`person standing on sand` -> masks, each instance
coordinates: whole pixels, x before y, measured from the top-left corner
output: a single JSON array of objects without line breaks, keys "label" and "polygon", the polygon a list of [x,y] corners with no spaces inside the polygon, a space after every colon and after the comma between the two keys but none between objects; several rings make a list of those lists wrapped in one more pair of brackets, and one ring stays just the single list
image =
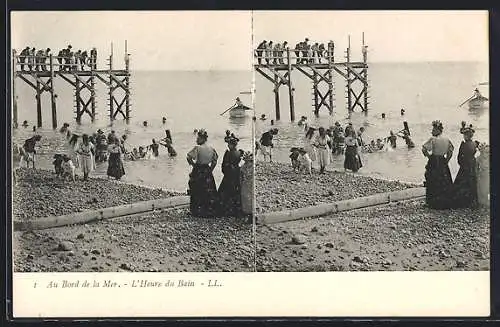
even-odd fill
[{"label": "person standing on sand", "polygon": [[82,171],[84,175],[84,180],[87,180],[90,173],[95,169],[94,152],[94,145],[90,142],[87,134],[82,134],[82,142],[78,148],[77,152],[81,157],[81,163]]},{"label": "person standing on sand", "polygon": [[425,175],[426,199],[427,206],[434,209],[448,209],[450,204],[449,198],[452,190],[452,178],[448,164],[453,154],[454,147],[450,140],[442,135],[443,131],[443,126],[441,122],[437,120],[432,122],[432,136],[422,147],[422,152],[424,156],[428,158]]},{"label": "person standing on sand", "polygon": [[221,166],[224,177],[219,187],[218,193],[220,201],[220,212],[221,216],[229,217],[236,216],[236,217],[241,215],[241,196],[240,173],[241,152],[237,148],[239,139],[232,134],[227,141],[228,150],[224,154],[223,160]]},{"label": "person standing on sand", "polygon": [[188,181],[190,200],[190,212],[195,217],[212,217],[216,216],[218,209],[218,194],[214,178],[212,173],[217,163],[218,155],[215,149],[207,144],[208,136],[207,132],[203,128],[197,132],[196,146],[187,154],[187,162],[193,167],[192,171],[189,175],[189,183]]},{"label": "person standing on sand", "polygon": [[319,135],[316,138],[314,145],[318,152],[318,159],[320,170],[320,174],[323,174],[326,168],[330,162],[330,153],[331,151],[329,146],[330,140],[323,127],[318,128]]},{"label": "person standing on sand", "polygon": [[313,139],[315,128],[311,127],[309,127],[305,135],[303,148],[309,156],[313,163],[316,159],[316,149],[313,145],[314,142]]},{"label": "person standing on sand", "polygon": [[353,171],[351,172],[356,172],[362,167],[362,163],[360,158],[358,149],[359,143],[356,134],[355,130],[351,129],[349,135],[345,139],[345,143],[346,147],[345,152],[344,169]]},{"label": "person standing on sand", "polygon": [[272,161],[272,150],[273,146],[274,146],[272,141],[274,136],[278,134],[278,129],[274,128],[270,130],[269,131],[262,134],[260,140],[260,146],[261,152],[263,156],[264,162],[267,155],[268,156],[271,163]]},{"label": "person standing on sand", "polygon": [[453,185],[454,193],[453,199],[454,203],[451,205],[455,208],[471,208],[476,207],[478,203],[477,180],[477,167],[475,155],[477,151],[477,144],[472,139],[475,131],[472,127],[467,127],[462,130],[464,140],[460,146],[457,159],[460,167]]},{"label": "person standing on sand", "polygon": [[108,146],[108,150],[109,154],[107,174],[108,176],[113,177],[117,180],[121,180],[121,177],[125,175],[125,171],[123,165],[121,157],[121,152],[120,140],[117,138],[115,138],[113,143]]}]

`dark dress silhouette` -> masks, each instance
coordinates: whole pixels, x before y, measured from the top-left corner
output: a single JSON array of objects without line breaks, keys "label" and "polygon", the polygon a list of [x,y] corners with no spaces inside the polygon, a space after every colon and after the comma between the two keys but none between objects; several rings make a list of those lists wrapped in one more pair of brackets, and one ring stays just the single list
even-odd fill
[{"label": "dark dress silhouette", "polygon": [[239,164],[241,160],[241,151],[234,149],[236,150],[226,150],[223,158],[222,169],[224,176],[219,188],[218,195],[219,193],[221,215],[226,216],[239,216],[241,213],[241,195],[240,172]]},{"label": "dark dress silhouette", "polygon": [[477,176],[475,155],[477,147],[475,142],[471,140],[462,142],[459,149],[458,157],[457,157],[460,168],[455,180],[453,187],[454,191],[454,199],[453,207],[457,208],[474,207],[477,205]]}]

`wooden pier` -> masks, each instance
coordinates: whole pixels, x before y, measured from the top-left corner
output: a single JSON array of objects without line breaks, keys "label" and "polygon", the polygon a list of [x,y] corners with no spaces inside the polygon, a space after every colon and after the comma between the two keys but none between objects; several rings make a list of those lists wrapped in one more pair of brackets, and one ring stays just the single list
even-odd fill
[{"label": "wooden pier", "polygon": [[294,88],[292,78],[292,71],[297,70],[309,78],[312,82],[312,103],[314,114],[318,117],[320,109],[325,107],[331,116],[335,110],[335,73],[339,74],[346,82],[347,111],[351,114],[358,106],[365,115],[368,111],[368,81],[367,46],[365,45],[363,32],[362,43],[362,61],[351,61],[350,35],[348,39],[348,46],[345,52],[345,62],[335,62],[334,58],[335,50],[334,42],[330,42],[326,50],[322,54],[308,52],[308,54],[300,56],[306,50],[284,49],[277,51],[272,48],[270,56],[264,49],[255,49],[255,57],[258,61],[254,63],[254,69],[266,79],[272,83],[275,96],[275,120],[281,120],[279,93],[280,86],[288,87],[290,110],[290,117],[291,121],[295,120]]},{"label": "wooden pier", "polygon": [[[96,82],[99,81],[105,84],[108,90],[109,116],[110,121],[116,120],[119,113],[129,124],[130,116],[130,84],[129,55],[127,51],[127,42],[125,41],[124,69],[117,70],[113,69],[113,45],[111,45],[111,53],[107,59],[108,63],[108,69],[97,69],[96,61],[89,60],[89,64],[65,62],[67,58],[50,55],[41,63],[35,63],[40,57],[24,56],[22,63],[19,55],[13,49],[12,62],[13,125],[16,129],[18,125],[16,82],[17,78],[32,87],[35,91],[37,118],[37,127],[42,127],[42,95],[46,92],[50,94],[52,125],[55,130],[58,126],[57,113],[57,102],[56,83],[57,77],[71,85],[74,89],[75,121],[80,124],[84,115],[88,115],[93,123],[97,114],[96,109],[97,103]],[[23,66],[28,67],[32,66],[27,70],[22,69]],[[117,92],[120,88],[123,92]]]}]

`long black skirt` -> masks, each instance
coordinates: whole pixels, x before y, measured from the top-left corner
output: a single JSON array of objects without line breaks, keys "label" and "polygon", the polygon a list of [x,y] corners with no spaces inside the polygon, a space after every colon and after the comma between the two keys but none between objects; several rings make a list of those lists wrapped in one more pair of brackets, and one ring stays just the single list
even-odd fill
[{"label": "long black skirt", "polygon": [[218,192],[220,201],[220,214],[224,216],[241,216],[241,195],[240,168],[238,167],[229,170],[225,173]]},{"label": "long black skirt", "polygon": [[347,146],[345,150],[345,153],[344,168],[353,171],[353,172],[357,172],[362,166],[361,160],[357,152],[357,147],[353,146]]},{"label": "long black skirt", "polygon": [[447,160],[442,156],[431,155],[426,166],[425,178],[426,194],[426,203],[428,207],[435,209],[445,209],[450,208],[450,200],[453,190],[452,179]]},{"label": "long black skirt", "polygon": [[118,179],[125,175],[125,171],[122,162],[120,153],[112,153],[109,155],[108,164],[107,175],[115,178]]},{"label": "long black skirt", "polygon": [[196,217],[213,217],[217,215],[218,209],[218,196],[215,182],[212,171],[208,165],[194,165],[192,171],[189,176],[189,180],[190,210],[191,214]]},{"label": "long black skirt", "polygon": [[477,174],[475,165],[461,165],[453,186],[453,202],[451,205],[455,208],[471,208],[476,207],[478,203],[477,180]]}]

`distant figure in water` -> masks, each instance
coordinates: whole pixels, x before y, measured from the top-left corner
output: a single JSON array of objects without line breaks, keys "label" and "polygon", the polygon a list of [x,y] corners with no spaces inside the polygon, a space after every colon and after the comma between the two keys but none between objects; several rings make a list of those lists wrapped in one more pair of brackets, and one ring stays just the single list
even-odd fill
[{"label": "distant figure in water", "polygon": [[144,127],[147,127],[148,126],[148,122],[146,121],[144,121],[143,124]]},{"label": "distant figure in water", "polygon": [[389,141],[392,148],[396,148],[397,138],[393,131],[390,131],[390,135],[388,137],[388,141]]},{"label": "distant figure in water", "polygon": [[239,97],[238,96],[235,100],[235,104],[234,106],[236,107],[243,106],[243,104]]},{"label": "distant figure in water", "polygon": [[197,128],[196,130],[195,128],[193,131],[193,135],[194,133],[196,135],[198,132]]},{"label": "distant figure in water", "polygon": [[25,128],[27,128],[29,125],[27,120],[24,120],[22,126]]},{"label": "distant figure in water", "polygon": [[405,112],[405,110],[403,107],[400,112],[401,112],[401,116],[404,116]]},{"label": "distant figure in water", "polygon": [[33,132],[36,132],[36,128],[37,130],[36,126],[33,126],[33,130],[32,128]]},{"label": "distant figure in water", "polygon": [[301,117],[297,124],[298,126],[302,126],[306,123],[307,119],[307,117],[305,116],[301,116]]},{"label": "distant figure in water", "polygon": [[256,121],[257,120],[256,116],[253,116],[252,119],[254,121]]},{"label": "distant figure in water", "polygon": [[272,127],[274,124],[274,120],[271,120],[270,122]]},{"label": "distant figure in water", "polygon": [[428,158],[425,175],[426,199],[427,206],[434,209],[446,209],[450,207],[450,198],[452,190],[452,179],[448,163],[452,156],[454,147],[450,140],[442,135],[443,131],[443,126],[441,122],[437,120],[432,122],[432,136],[422,147],[422,154]]},{"label": "distant figure in water", "polygon": [[414,142],[412,140],[409,135],[409,132],[406,130],[404,130],[402,131],[403,135],[404,136],[402,136],[405,141],[406,145],[407,145],[408,149],[414,148],[415,146]]},{"label": "distant figure in water", "polygon": [[266,120],[267,119],[265,114],[262,114],[260,118],[260,120]]},{"label": "distant figure in water", "polygon": [[158,152],[159,146],[156,142],[155,139],[152,139],[152,144],[149,146],[152,151],[153,155],[156,157],[160,156],[159,155],[159,150]]},{"label": "distant figure in water", "polygon": [[383,120],[384,119],[386,118],[386,114],[384,113],[383,112],[381,116]]},{"label": "distant figure in water", "polygon": [[59,132],[62,134],[68,133],[67,132],[69,128],[69,124],[68,123],[64,123]]},{"label": "distant figure in water", "polygon": [[138,158],[145,158],[145,157],[147,153],[142,145],[141,147],[140,145],[138,152]]},{"label": "distant figure in water", "polygon": [[166,147],[169,154],[172,157],[176,156],[177,154],[175,150],[172,145],[173,143],[170,131],[169,129],[165,130],[166,136],[165,138],[161,140],[160,144],[161,144]]},{"label": "distant figure in water", "polygon": [[163,117],[162,119],[162,123],[165,125],[167,120],[166,117]]}]

